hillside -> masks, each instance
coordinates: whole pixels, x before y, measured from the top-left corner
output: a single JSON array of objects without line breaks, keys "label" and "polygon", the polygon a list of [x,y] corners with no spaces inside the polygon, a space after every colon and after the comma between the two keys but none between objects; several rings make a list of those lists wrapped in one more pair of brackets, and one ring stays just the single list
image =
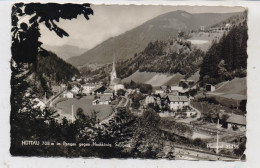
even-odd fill
[{"label": "hillside", "polygon": [[216,91],[214,92],[218,93],[233,94],[237,94],[246,96],[247,94],[247,84],[246,77],[242,78],[234,78],[233,80],[226,82],[221,82],[220,84],[216,85]]},{"label": "hillside", "polygon": [[147,46],[149,42],[157,40],[162,41],[166,40],[170,37],[176,37],[178,30],[187,31],[195,30],[199,29],[201,25],[210,26],[228,18],[236,13],[215,14],[215,13],[192,14],[182,11],[174,11],[159,16],[155,18],[150,20],[139,26],[116,37],[111,38],[105,41],[93,48],[79,56],[68,59],[67,61],[72,64],[76,66],[81,66],[86,64],[97,63],[108,63],[112,62],[113,56],[115,55],[118,61],[128,59],[133,57],[135,53],[139,53]]},{"label": "hillside", "polygon": [[[247,43],[248,37],[247,30],[248,32],[247,24],[247,20],[240,23],[233,26],[232,27],[229,32],[226,33],[218,42],[214,42],[206,54],[201,65],[200,74],[200,78],[204,83],[208,83],[215,84],[225,81],[230,80],[236,77],[245,77],[247,73],[246,71],[247,67],[247,57],[248,59],[247,50]],[[245,15],[248,13],[244,13]]]},{"label": "hillside", "polygon": [[139,83],[143,83],[153,85],[151,86],[156,87],[164,85],[177,85],[179,82],[184,76],[179,74],[180,73],[174,74],[159,73],[153,72],[141,72],[137,71],[130,76],[122,80],[122,82],[126,82],[127,83],[131,81],[137,82]]},{"label": "hillside", "polygon": [[86,53],[86,49],[80,48],[76,46],[69,45],[57,46],[52,46],[44,44],[43,43],[43,48],[44,48],[53,52],[57,54],[57,56],[63,59],[64,60],[66,60],[73,57],[83,54],[85,51]]}]

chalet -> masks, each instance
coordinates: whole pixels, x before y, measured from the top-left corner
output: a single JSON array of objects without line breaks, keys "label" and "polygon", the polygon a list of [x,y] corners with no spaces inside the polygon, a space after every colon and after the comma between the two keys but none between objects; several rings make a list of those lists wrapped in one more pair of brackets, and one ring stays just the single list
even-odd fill
[{"label": "chalet", "polygon": [[92,101],[92,105],[98,105],[99,103],[99,99],[96,99]]},{"label": "chalet", "polygon": [[102,96],[101,96],[99,100],[99,104],[102,104],[107,105],[111,103],[111,97],[108,95],[104,95]]},{"label": "chalet", "polygon": [[160,86],[160,88],[164,93],[168,93],[169,91],[168,87],[164,85],[162,86]]},{"label": "chalet", "polygon": [[100,95],[104,93],[104,92],[107,88],[104,86],[97,86],[97,87],[91,90],[91,93],[95,95]]},{"label": "chalet", "polygon": [[68,98],[73,98],[74,96],[74,94],[73,93],[69,91],[70,92],[65,93],[63,96],[63,97]]},{"label": "chalet", "polygon": [[183,87],[177,86],[171,86],[171,94],[176,95],[174,96],[179,96],[181,91],[182,94],[183,90]]},{"label": "chalet", "polygon": [[164,92],[164,91],[160,89],[159,90],[155,90],[155,94],[165,93]]},{"label": "chalet", "polygon": [[212,92],[215,91],[215,86],[214,86],[211,84],[206,84],[206,88],[205,86],[206,91]]},{"label": "chalet", "polygon": [[170,109],[173,110],[177,110],[183,108],[185,106],[189,106],[189,101],[188,97],[184,96],[178,96],[172,95],[168,95],[168,100]]},{"label": "chalet", "polygon": [[109,88],[108,88],[102,93],[105,95],[111,95],[112,97],[113,93],[113,90]]},{"label": "chalet", "polygon": [[33,109],[40,108],[41,111],[43,111],[43,110],[46,106],[44,102],[37,98],[36,98],[32,101],[36,104],[32,107],[35,108]]},{"label": "chalet", "polygon": [[82,86],[84,87],[83,88],[82,93],[89,94],[91,93],[89,92],[97,86],[94,84],[86,84]]},{"label": "chalet", "polygon": [[246,117],[242,115],[239,115],[233,114],[226,120],[227,126],[228,124],[228,129],[232,129],[232,128],[236,127],[241,130],[245,130],[246,128]]},{"label": "chalet", "polygon": [[151,103],[155,104],[153,103],[155,103],[155,99],[152,95],[148,95],[147,97],[146,95],[145,102],[146,106],[147,105]]},{"label": "chalet", "polygon": [[75,86],[71,89],[72,94],[73,93],[78,94],[80,90],[79,87]]}]

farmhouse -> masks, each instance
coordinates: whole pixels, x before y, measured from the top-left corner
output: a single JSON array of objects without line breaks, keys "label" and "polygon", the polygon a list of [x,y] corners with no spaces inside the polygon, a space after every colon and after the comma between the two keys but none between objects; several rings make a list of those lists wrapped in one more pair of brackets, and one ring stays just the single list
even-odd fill
[{"label": "farmhouse", "polygon": [[181,91],[182,93],[183,91],[183,87],[177,86],[171,86],[171,94],[176,95],[174,96],[179,96]]},{"label": "farmhouse", "polygon": [[104,92],[107,88],[104,86],[100,86],[100,85],[96,87],[90,91],[90,93],[96,95],[100,95],[104,93]]},{"label": "farmhouse", "polygon": [[104,95],[102,96],[101,96],[99,100],[99,104],[102,104],[107,105],[111,103],[111,97],[108,95]]},{"label": "farmhouse", "polygon": [[105,95],[111,95],[112,97],[113,93],[113,90],[109,88],[108,88],[102,93]]},{"label": "farmhouse", "polygon": [[151,103],[155,104],[153,103],[155,103],[155,99],[152,95],[148,95],[147,97],[146,95],[145,102],[146,106],[147,105]]},{"label": "farmhouse", "polygon": [[205,86],[206,91],[210,91],[211,92],[215,91],[215,86],[214,86],[211,84],[206,84],[206,88]]},{"label": "farmhouse", "polygon": [[242,115],[239,115],[233,114],[226,120],[228,121],[226,121],[228,125],[228,129],[231,129],[236,127],[237,128],[241,130],[245,130],[246,128],[246,117]]},{"label": "farmhouse", "polygon": [[63,97],[68,98],[73,98],[74,96],[74,94],[73,93],[69,91],[70,92],[65,93],[63,96]]},{"label": "farmhouse", "polygon": [[71,89],[71,93],[72,92],[76,94],[78,93],[80,89],[76,86],[75,86]]},{"label": "farmhouse", "polygon": [[188,106],[189,105],[189,101],[188,97],[184,96],[178,96],[172,95],[168,95],[168,100],[170,109],[175,110],[177,110],[183,108],[184,106]]},{"label": "farmhouse", "polygon": [[82,93],[89,94],[90,94],[91,90],[95,88],[97,86],[94,84],[87,84],[83,85],[83,88]]}]

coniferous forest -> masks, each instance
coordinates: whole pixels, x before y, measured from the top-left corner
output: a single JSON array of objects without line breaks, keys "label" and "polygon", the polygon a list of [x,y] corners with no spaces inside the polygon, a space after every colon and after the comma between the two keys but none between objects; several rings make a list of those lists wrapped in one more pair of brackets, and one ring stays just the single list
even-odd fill
[{"label": "coniferous forest", "polygon": [[243,22],[235,26],[226,34],[222,37],[218,43],[214,42],[211,47],[206,54],[201,65],[200,74],[201,81],[205,83],[210,83],[215,84],[224,81],[230,80],[236,77],[245,77],[247,73],[246,71],[247,67],[247,41],[248,37],[247,30],[247,20],[244,20]]}]

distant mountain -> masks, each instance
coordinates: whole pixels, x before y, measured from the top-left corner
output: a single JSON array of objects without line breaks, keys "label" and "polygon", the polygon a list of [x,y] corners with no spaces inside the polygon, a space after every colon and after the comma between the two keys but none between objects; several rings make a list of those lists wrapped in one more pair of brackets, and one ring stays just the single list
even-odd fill
[{"label": "distant mountain", "polygon": [[173,37],[176,37],[176,35],[179,30],[184,31],[198,30],[202,26],[209,26],[213,25],[234,15],[238,13],[228,13],[222,14],[210,13],[196,14],[192,14],[182,11],[174,11],[161,15],[150,20],[139,26],[116,37],[111,38],[105,41],[93,48],[79,56],[68,59],[67,61],[75,66],[81,66],[86,64],[99,63],[108,63],[112,62],[113,56],[116,56],[117,61],[128,59],[134,56],[135,53],[139,53],[141,51],[147,46],[149,42],[157,40],[166,40]]},{"label": "distant mountain", "polygon": [[88,50],[86,49],[80,48],[76,46],[71,45],[55,46],[47,45],[43,44],[43,48],[44,48],[53,52],[57,54],[57,56],[63,59],[63,60],[67,60],[68,59],[82,54]]}]

